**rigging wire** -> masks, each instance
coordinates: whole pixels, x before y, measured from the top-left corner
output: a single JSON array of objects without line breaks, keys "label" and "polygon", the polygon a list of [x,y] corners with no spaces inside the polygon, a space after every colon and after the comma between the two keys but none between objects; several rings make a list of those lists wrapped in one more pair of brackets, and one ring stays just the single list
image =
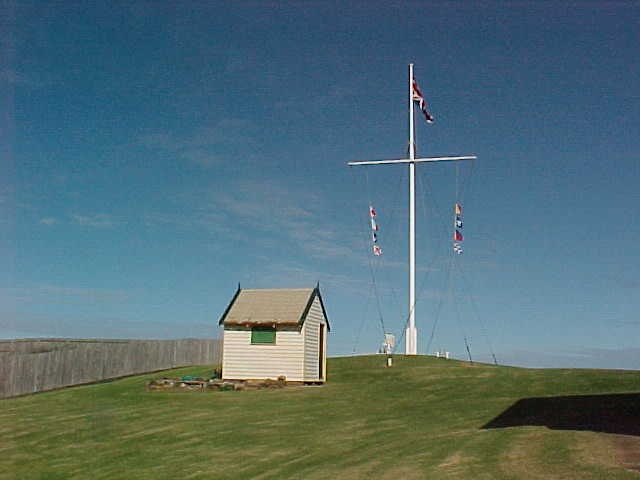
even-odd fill
[{"label": "rigging wire", "polygon": [[[429,338],[426,349],[427,355],[431,348],[440,317],[445,298],[444,295],[440,295],[439,300],[435,314],[433,323]],[[451,263],[453,262],[448,262],[447,267],[448,267],[445,273],[446,277],[448,282],[451,274]]]},{"label": "rigging wire", "polygon": [[[378,292],[378,286],[376,280],[375,268],[369,254],[368,241],[366,244],[367,248],[363,249],[365,253],[371,277],[371,288],[367,302],[367,306],[368,306],[372,293],[376,301],[376,306],[378,314],[378,322],[382,331],[383,336],[385,332],[384,320]],[[354,215],[357,220],[356,224],[360,225],[361,237],[364,241],[365,238],[370,238],[370,233],[367,232],[361,220],[361,214],[359,213],[357,207],[354,210]],[[369,177],[366,167],[365,170],[365,186],[368,199],[372,198],[369,193]],[[357,343],[359,343],[362,326],[354,343],[354,352]],[[356,179],[352,169],[352,178],[355,185],[357,185]],[[364,317],[361,323],[364,324]],[[371,205],[370,200],[368,205]]]},{"label": "rigging wire", "polygon": [[[369,254],[367,254],[367,261],[369,268],[371,279],[371,286],[370,295],[368,301],[370,301],[372,292],[375,298],[379,322],[383,335],[388,332],[387,328],[385,324],[380,301],[380,295],[379,282],[377,278],[377,274],[380,269],[385,272],[383,259],[379,257],[377,262],[373,262]],[[394,219],[396,214],[399,209],[397,206],[398,202],[398,198],[401,192],[401,184],[405,177],[403,173],[398,180],[398,184],[395,190],[395,194],[390,213],[388,224],[390,226],[395,224]],[[388,269],[386,272],[386,278],[391,286],[391,295],[394,302],[398,307],[400,307],[393,281],[392,283]],[[370,207],[372,205],[371,196],[371,189],[369,179],[368,171],[365,167],[365,186]],[[361,334],[362,324],[358,333],[356,342],[358,342]],[[368,232],[363,232],[363,238],[366,238]],[[356,212],[358,218],[358,222],[361,226],[359,214]],[[353,175],[354,183],[357,183]],[[356,348],[354,343],[354,349]]]},{"label": "rigging wire", "polygon": [[[415,304],[411,306],[406,318],[401,334],[399,343],[403,338],[412,312],[415,308],[416,304],[422,299],[425,292],[425,286],[430,273],[434,271],[434,265],[438,262],[447,257],[441,257],[434,255],[426,270],[416,294]],[[422,182],[422,175],[417,175],[416,177],[418,181],[418,196],[421,200],[423,220],[426,221],[427,211],[425,200],[428,197],[434,205],[434,210],[437,214],[441,211],[437,208],[437,203],[434,195],[427,195],[428,189],[425,188]],[[434,320],[434,325],[438,323],[439,316],[443,301],[442,295],[440,297]],[[443,219],[440,215],[438,219],[446,236],[446,228]],[[446,270],[444,275],[448,275],[448,270]],[[433,338],[433,331],[431,336]]]},{"label": "rigging wire", "polygon": [[[423,190],[423,194],[418,196],[421,198],[423,215],[427,216],[426,200],[427,196],[433,204],[433,210],[437,216],[445,237],[448,238],[448,228],[439,208],[429,180],[418,174],[418,187]],[[366,307],[368,307],[372,295],[375,297],[379,323],[383,334],[387,333],[380,303],[380,295],[376,273],[378,269],[382,267],[382,258],[375,265],[368,253],[367,257],[371,278],[372,290],[369,291]],[[472,165],[469,174],[460,182],[459,166],[456,164],[456,201],[461,203],[466,189],[473,175],[475,163],[471,161]],[[482,324],[482,332],[488,344],[494,363],[498,364],[486,327],[480,316],[469,286],[467,287],[474,312]],[[452,275],[454,268],[460,270],[460,278],[465,279],[463,270],[459,263],[454,261],[453,251],[449,262],[445,262],[445,274],[448,284],[453,285]],[[450,298],[456,309],[456,316],[458,327],[462,332],[466,349],[470,362],[473,363],[468,337],[461,327],[459,307],[453,299],[453,287],[450,286]],[[443,259],[435,255],[426,270],[416,296],[416,304],[422,297],[425,290],[425,285],[430,273],[433,269],[434,264]],[[444,296],[440,295],[427,348],[427,354],[431,347],[444,302]],[[398,344],[402,342],[412,311],[416,308],[414,303],[407,314],[402,330],[399,336]],[[366,316],[366,311],[360,324],[354,345],[354,354],[360,338]],[[371,198],[368,172],[365,167],[365,178],[367,197],[371,206]],[[389,281],[394,302],[399,306],[393,282]],[[396,189],[396,196],[392,204],[396,205],[401,183],[404,178],[403,174]],[[388,225],[394,224],[396,209],[392,208]],[[362,238],[367,238],[366,231]],[[424,187],[423,182],[427,184],[428,188]],[[358,221],[361,215],[357,213]],[[359,220],[359,225],[363,225]]]},{"label": "rigging wire", "polygon": [[[456,300],[455,296],[453,275],[450,276],[449,295],[450,301],[454,308],[457,327],[459,331],[462,335],[469,360],[471,364],[473,364],[473,360],[470,349],[468,340],[468,336],[465,328],[461,319],[459,304]],[[454,251],[451,254],[452,261],[451,259],[452,267],[456,262],[454,256],[457,255]]]},{"label": "rigging wire", "polygon": [[467,341],[467,337],[465,334],[464,339],[464,340],[470,363],[473,364],[473,361],[470,350],[469,345]]},{"label": "rigging wire", "polygon": [[[369,256],[369,264],[371,272],[372,281],[378,313],[383,335],[389,332],[384,322],[384,317],[382,312],[380,288],[380,279],[386,285],[390,286],[391,299],[399,310],[400,304],[398,300],[396,289],[393,282],[390,277],[390,270],[384,268],[386,263],[384,254],[373,262]],[[391,204],[390,212],[387,223],[389,232],[397,222],[395,222],[396,214],[399,210],[398,201],[402,189],[400,188],[405,176],[403,172],[399,177],[397,186],[393,191],[395,192]],[[365,178],[367,194],[369,201],[369,206],[373,205],[371,195],[371,189],[369,181],[368,169],[365,168]],[[385,278],[380,278],[382,272]]]},{"label": "rigging wire", "polygon": [[[376,279],[376,268],[374,268],[373,262],[370,256],[368,256],[368,262],[371,275],[372,285],[374,291],[378,315],[378,319],[382,330],[382,334],[383,336],[386,330],[385,328],[380,299],[378,287]],[[368,206],[372,206],[371,198],[369,182],[368,169],[365,168],[366,189],[368,201]]]},{"label": "rigging wire", "polygon": [[461,199],[463,199],[466,188],[470,182],[473,176],[475,168],[475,161],[471,161],[471,165],[469,169],[468,170],[469,172],[463,182],[459,192]]},{"label": "rigging wire", "polygon": [[[428,211],[425,200],[429,199],[432,204],[432,211],[435,212],[435,216],[443,234],[443,238],[449,238],[449,231],[445,219],[442,214],[435,196],[430,182],[426,174],[417,175],[418,181],[418,190],[423,194],[419,195],[422,202],[422,210],[425,223]],[[440,319],[445,300],[445,296],[439,290],[438,303],[433,319],[433,324],[425,353],[428,353],[432,345],[436,329]],[[442,261],[444,269],[445,281],[447,285],[451,282],[452,257],[434,255],[433,265],[438,261]],[[423,284],[418,295],[421,298],[424,293],[424,284]]]},{"label": "rigging wire", "polygon": [[364,325],[366,317],[367,317],[369,304],[371,300],[372,291],[370,289],[367,299],[358,328],[356,334],[353,345],[352,354],[356,354],[357,348],[359,344],[360,338]]},{"label": "rigging wire", "polygon": [[[455,309],[456,317],[458,328],[461,331],[469,360],[473,363],[469,339],[462,325],[459,305],[454,300],[453,275],[455,267],[461,271],[459,277],[466,280],[462,272],[462,267],[455,260],[455,255],[452,251],[449,257],[450,261],[445,263],[445,270],[446,284],[451,285],[448,296]],[[449,233],[447,223],[442,217],[441,212],[434,195],[432,195],[433,190],[428,179],[418,175],[418,185],[420,189],[425,187],[422,185],[423,179],[429,188],[424,189],[431,195],[420,195],[424,205],[425,198],[428,198],[435,206],[434,210],[438,216],[439,223],[444,232],[445,238],[449,238]],[[461,203],[464,197],[464,193],[472,177],[475,162],[471,162],[472,166],[468,174],[460,182],[460,168],[456,164],[456,200]],[[445,299],[445,295],[441,295],[435,312],[434,319],[426,351],[428,353],[433,343],[435,337],[435,333],[439,323]],[[482,332],[489,346],[494,363],[497,364],[497,362],[487,330],[478,312],[477,306],[469,289],[469,298],[472,303],[476,317],[479,319],[482,325]],[[421,285],[419,296],[422,297],[423,291],[423,287]],[[427,211],[426,206],[423,206],[423,212]],[[432,263],[438,260],[437,256]]]},{"label": "rigging wire", "polygon": [[[417,175],[418,183],[418,190],[422,189],[425,193],[421,197],[423,208],[423,214],[426,219],[426,208],[425,199],[428,194],[433,206],[433,210],[437,217],[438,222],[445,238],[449,238],[449,232],[448,221],[443,217],[442,212],[443,211],[440,207],[433,193],[434,190],[427,176],[423,174],[421,175]],[[426,183],[426,189],[423,183]]]},{"label": "rigging wire", "polygon": [[[499,365],[495,353],[492,343],[488,334],[487,328],[482,316],[480,315],[478,307],[471,289],[470,283],[465,283],[464,285],[468,292],[468,298],[471,305],[473,311],[480,324],[482,337],[484,337],[495,365]],[[460,272],[460,278],[465,282],[468,280],[465,277],[464,272],[461,266],[456,265]]]},{"label": "rigging wire", "polygon": [[[471,306],[474,315],[480,325],[481,333],[486,342],[491,354],[494,364],[498,365],[492,343],[489,337],[487,329],[482,316],[481,316],[471,288],[461,262],[455,261],[454,267],[459,273],[455,276],[458,281],[458,288],[461,290],[466,289],[467,294],[465,297]],[[456,188],[457,186],[456,197],[458,202],[463,203],[465,189],[470,182],[474,172],[475,162],[472,162],[471,168],[467,176],[462,180],[462,186],[460,186],[459,172],[456,168]],[[470,350],[468,339],[465,333],[465,346],[470,362],[473,362]],[[457,302],[454,302],[456,309],[458,308]]]},{"label": "rigging wire", "polygon": [[[401,186],[405,178],[405,169],[401,169],[402,173],[399,177],[397,186],[394,190],[395,194],[392,200],[389,218],[387,222],[388,227],[388,231],[392,231],[392,226],[399,225],[399,222],[395,223],[396,214],[399,209],[399,197],[402,190]],[[400,311],[401,307],[396,292],[395,284],[390,277],[390,269],[384,269],[386,284],[390,286],[391,297],[395,307]],[[382,267],[382,262],[379,266]],[[388,240],[389,236],[386,237]]]},{"label": "rigging wire", "polygon": [[[461,281],[460,283],[462,288],[466,287],[467,295],[468,300],[476,317],[480,324],[481,328],[481,333],[485,340],[489,348],[494,364],[498,365],[492,343],[489,337],[487,329],[482,316],[481,316],[471,288],[470,282],[468,282],[462,266],[462,262],[455,262],[455,268],[460,272],[457,276]],[[473,175],[475,166],[475,162],[472,163],[469,173],[463,181],[462,185],[457,193],[457,198],[459,198],[461,203],[464,196],[464,192]],[[471,362],[471,354],[469,350],[469,346],[466,337],[465,340],[465,344]],[[456,173],[456,186],[458,189],[459,181],[459,172],[457,168]]]},{"label": "rigging wire", "polygon": [[[456,300],[454,290],[454,276],[452,275],[449,287],[450,291],[449,290],[450,300],[455,310],[456,322],[459,330],[462,333],[465,346],[470,363],[473,364],[473,360],[471,354],[466,330],[462,325],[460,311],[458,302]],[[463,195],[460,186],[460,168],[457,163],[455,166],[455,198],[456,206],[459,204],[463,204]],[[456,260],[457,253],[453,251],[450,252],[452,265],[459,263]],[[453,229],[454,233],[458,227],[456,223],[456,215],[454,215],[454,222]]]}]

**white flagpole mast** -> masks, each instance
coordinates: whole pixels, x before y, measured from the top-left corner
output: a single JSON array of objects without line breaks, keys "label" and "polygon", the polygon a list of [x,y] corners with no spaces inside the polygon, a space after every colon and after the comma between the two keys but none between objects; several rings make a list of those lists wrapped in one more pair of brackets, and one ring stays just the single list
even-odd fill
[{"label": "white flagpole mast", "polygon": [[409,355],[417,355],[417,330],[415,326],[415,305],[416,301],[415,282],[416,265],[415,250],[415,167],[417,163],[469,160],[475,160],[477,156],[458,156],[436,157],[415,158],[414,121],[413,74],[413,66],[412,62],[409,66],[409,159],[401,159],[370,161],[360,161],[348,162],[349,166],[379,165],[386,164],[409,164],[409,283],[408,314],[407,325],[405,333],[405,353]]},{"label": "white flagpole mast", "polygon": [[417,354],[417,331],[415,325],[415,234],[415,161],[414,116],[413,85],[413,62],[409,66],[409,81],[408,85],[409,105],[409,210],[409,286],[408,309],[408,321],[405,334],[405,353],[413,355]]}]

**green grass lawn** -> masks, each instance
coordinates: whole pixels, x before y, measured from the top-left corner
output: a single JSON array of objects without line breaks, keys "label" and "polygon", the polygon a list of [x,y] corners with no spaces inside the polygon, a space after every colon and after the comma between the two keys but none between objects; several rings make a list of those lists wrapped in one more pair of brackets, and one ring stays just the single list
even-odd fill
[{"label": "green grass lawn", "polygon": [[[0,401],[0,479],[231,479],[250,478],[273,479],[414,479],[431,478],[498,479],[502,478],[613,479],[640,479],[640,472],[631,470],[629,460],[640,447],[640,436],[606,433],[583,422],[581,429],[552,428],[523,417],[523,424],[502,428],[482,428],[523,398],[631,393],[640,394],[640,372],[584,370],[536,370],[468,364],[456,361],[422,357],[395,357],[393,368],[384,368],[384,356],[329,359],[327,385],[270,390],[209,392],[147,392],[145,382],[162,374],[153,374]],[[164,373],[171,376],[211,374],[212,367],[190,367]],[[623,403],[628,419],[640,421],[634,406]]]}]

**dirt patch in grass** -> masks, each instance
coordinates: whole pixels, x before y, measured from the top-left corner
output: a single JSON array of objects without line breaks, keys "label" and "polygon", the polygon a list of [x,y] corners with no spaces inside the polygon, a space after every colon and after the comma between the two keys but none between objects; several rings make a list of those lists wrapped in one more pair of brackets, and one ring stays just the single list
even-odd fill
[{"label": "dirt patch in grass", "polygon": [[439,467],[453,467],[458,465],[464,461],[464,459],[461,454],[458,452],[448,457],[441,463],[440,463]]},{"label": "dirt patch in grass", "polygon": [[335,478],[347,480],[367,479],[394,480],[400,479],[407,480],[423,480],[425,476],[424,472],[420,466],[404,466],[386,465],[379,461],[372,461],[362,465],[343,467],[331,472],[326,471],[317,475],[313,475],[307,478]]},{"label": "dirt patch in grass", "polygon": [[464,455],[460,452],[456,452],[444,459],[438,466],[437,470],[438,474],[442,474],[446,477],[459,476],[463,478],[469,465],[474,462],[474,458]]},{"label": "dirt patch in grass", "polygon": [[616,457],[620,463],[620,465],[629,470],[640,472],[640,438],[632,436],[620,435],[612,436],[612,443],[616,452]]},{"label": "dirt patch in grass", "polygon": [[619,467],[620,463],[617,457],[616,447],[613,443],[614,435],[591,432],[578,432],[576,438],[576,445],[575,449],[576,455],[576,459],[582,464],[603,467]]},{"label": "dirt patch in grass", "polygon": [[500,469],[509,476],[515,475],[516,478],[539,479],[559,479],[576,478],[569,464],[567,456],[568,443],[566,437],[563,442],[566,451],[557,447],[561,446],[554,437],[554,432],[535,428],[514,439],[511,447],[501,458]]},{"label": "dirt patch in grass", "polygon": [[615,435],[595,433],[583,433],[579,441],[579,458],[581,462],[585,464],[596,465],[604,467],[620,467],[631,471],[640,472],[640,438],[634,436],[622,435]]},{"label": "dirt patch in grass", "polygon": [[[563,478],[600,478],[601,472],[612,472],[622,467],[627,470],[640,472],[640,439],[634,436],[616,435],[593,432],[574,432],[571,439],[561,432],[539,430],[530,432],[519,437],[501,460],[501,470],[508,474],[514,474],[519,478],[546,479]],[[567,465],[574,465],[568,469]]]}]

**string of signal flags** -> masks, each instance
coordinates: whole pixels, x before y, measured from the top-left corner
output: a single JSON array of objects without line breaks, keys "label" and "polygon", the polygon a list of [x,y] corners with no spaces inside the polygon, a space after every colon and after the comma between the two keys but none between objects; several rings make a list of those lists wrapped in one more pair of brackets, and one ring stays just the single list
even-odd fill
[{"label": "string of signal flags", "polygon": [[372,234],[372,250],[374,255],[378,256],[382,255],[382,250],[378,243],[377,233],[379,229],[376,219],[377,213],[373,206],[369,205],[369,211],[370,219]]},{"label": "string of signal flags", "polygon": [[455,203],[454,212],[455,217],[454,222],[453,247],[453,251],[460,256],[463,252],[462,244],[463,240],[463,236],[461,232],[463,228],[462,211],[463,213],[462,207],[459,203]]},{"label": "string of signal flags", "polygon": [[[454,210],[454,222],[453,245],[453,251],[460,256],[463,252],[463,248],[462,243],[464,239],[462,234],[463,226],[463,221],[462,217],[463,213],[463,209],[461,203],[455,203]],[[377,221],[376,222],[377,213],[374,207],[370,204],[369,208],[369,212],[372,240],[372,252],[374,256],[382,256],[382,249],[378,242],[378,235],[379,227]]]}]

